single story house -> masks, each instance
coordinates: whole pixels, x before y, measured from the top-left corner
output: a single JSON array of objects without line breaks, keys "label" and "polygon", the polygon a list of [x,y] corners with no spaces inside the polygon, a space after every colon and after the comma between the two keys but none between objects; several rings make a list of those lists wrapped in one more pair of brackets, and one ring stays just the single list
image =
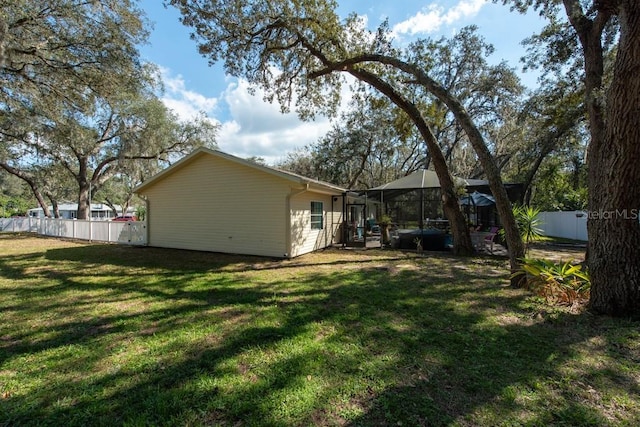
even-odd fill
[{"label": "single story house", "polygon": [[[91,216],[92,220],[109,220],[115,218],[116,216],[113,211],[108,205],[100,203],[91,203]],[[61,219],[77,219],[78,203],[63,203],[58,206],[59,215]],[[28,216],[36,218],[44,218],[44,211],[41,207],[28,210]],[[118,205],[114,205],[119,215],[122,214],[122,207]],[[130,207],[127,213],[133,213],[136,208]],[[49,206],[49,212],[54,215],[53,206]]]},{"label": "single story house", "polygon": [[134,189],[147,203],[147,222],[148,242],[149,246],[230,253],[289,258],[327,247],[339,241],[346,190],[330,184],[248,161],[217,150],[200,148]]}]

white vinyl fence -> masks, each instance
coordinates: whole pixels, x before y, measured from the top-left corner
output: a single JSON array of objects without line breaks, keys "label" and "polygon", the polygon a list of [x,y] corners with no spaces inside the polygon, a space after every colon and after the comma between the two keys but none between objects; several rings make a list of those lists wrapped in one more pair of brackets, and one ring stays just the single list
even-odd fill
[{"label": "white vinyl fence", "polygon": [[[74,220],[43,218],[19,217],[17,218],[0,218],[0,232],[33,232],[43,235],[76,239],[117,243],[135,245],[147,245],[146,223],[141,221],[130,222]],[[542,234],[546,236],[558,237],[576,240],[587,241],[587,213],[583,211],[573,211],[559,212],[540,212]]]},{"label": "white vinyl fence", "polygon": [[14,217],[12,218],[0,218],[0,232],[37,232],[37,229],[40,223],[40,220],[36,218],[26,217]]},{"label": "white vinyl fence", "polygon": [[583,241],[587,241],[587,212],[581,211],[559,211],[555,212],[541,212],[539,216],[541,223],[540,227],[543,235],[547,236],[564,238]]},{"label": "white vinyl fence", "polygon": [[141,221],[97,221],[42,218],[22,217],[18,218],[0,218],[0,232],[34,232],[41,235],[95,241],[135,245],[146,245],[147,241],[146,228],[146,223]]}]

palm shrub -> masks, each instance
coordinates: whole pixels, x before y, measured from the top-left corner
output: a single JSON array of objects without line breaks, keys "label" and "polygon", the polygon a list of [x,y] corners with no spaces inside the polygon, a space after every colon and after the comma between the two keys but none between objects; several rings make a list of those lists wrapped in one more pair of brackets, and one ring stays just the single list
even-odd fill
[{"label": "palm shrub", "polygon": [[[528,254],[530,243],[542,236],[542,231],[539,227],[541,224],[541,220],[539,217],[540,210],[529,206],[518,205],[514,205],[512,209],[518,227],[519,233],[524,245],[525,254]],[[499,233],[502,239],[504,239],[504,229],[501,229]]]},{"label": "palm shrub", "polygon": [[543,259],[530,259],[526,258],[522,260],[522,267],[516,272],[512,274],[512,278],[515,277],[524,276],[527,288],[539,295],[544,297],[548,303],[572,304],[576,301],[588,299],[590,290],[590,279],[588,271],[582,269],[582,265],[569,262],[555,262]]}]

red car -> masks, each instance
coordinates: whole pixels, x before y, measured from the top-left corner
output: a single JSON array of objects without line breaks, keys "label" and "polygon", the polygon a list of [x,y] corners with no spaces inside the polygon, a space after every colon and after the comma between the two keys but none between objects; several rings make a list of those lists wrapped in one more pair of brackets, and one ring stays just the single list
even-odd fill
[{"label": "red car", "polygon": [[113,221],[137,221],[137,219],[135,215],[125,215],[123,216],[119,216],[113,219]]}]

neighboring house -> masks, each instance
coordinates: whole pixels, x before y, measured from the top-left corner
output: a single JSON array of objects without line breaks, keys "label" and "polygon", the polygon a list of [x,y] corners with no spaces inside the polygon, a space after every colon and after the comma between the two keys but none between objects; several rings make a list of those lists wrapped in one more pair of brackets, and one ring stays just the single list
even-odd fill
[{"label": "neighboring house", "polygon": [[277,257],[294,257],[331,245],[340,239],[338,230],[342,220],[343,200],[346,190],[333,185],[254,163],[219,151],[201,148],[137,187],[135,191],[147,201],[147,219],[148,241],[149,246]]},{"label": "neighboring house", "polygon": [[[112,209],[105,204],[91,203],[91,218],[94,220],[107,220],[112,219],[115,217]],[[59,214],[61,219],[76,219],[77,217],[78,204],[63,203],[58,205]],[[28,211],[28,216],[38,218],[44,218],[44,212],[42,208],[35,208]],[[122,212],[122,208],[116,204],[116,208],[120,215]],[[52,206],[49,206],[49,210],[52,216],[54,214]],[[128,212],[133,212],[134,208],[130,208]]]}]

